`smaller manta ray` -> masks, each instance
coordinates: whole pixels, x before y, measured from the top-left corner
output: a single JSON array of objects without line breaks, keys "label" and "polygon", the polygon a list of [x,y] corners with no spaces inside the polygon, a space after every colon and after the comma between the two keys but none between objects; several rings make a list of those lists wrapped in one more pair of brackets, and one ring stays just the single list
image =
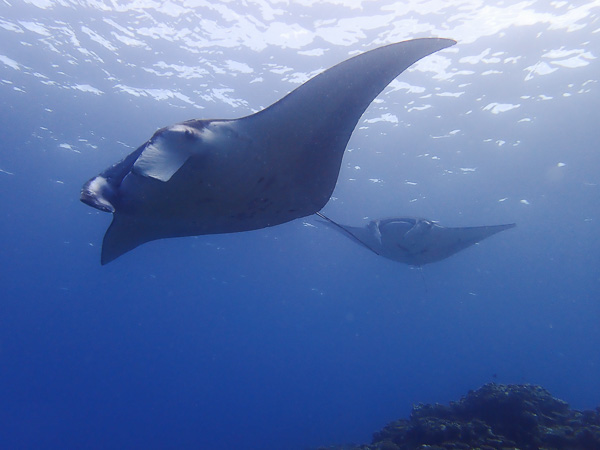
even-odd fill
[{"label": "smaller manta ray", "polygon": [[514,223],[501,225],[487,226],[447,228],[427,219],[402,217],[374,220],[364,227],[356,227],[339,224],[317,211],[318,216],[325,220],[326,224],[364,246],[376,254],[395,261],[418,267],[445,259],[460,251],[497,233],[515,227]]}]

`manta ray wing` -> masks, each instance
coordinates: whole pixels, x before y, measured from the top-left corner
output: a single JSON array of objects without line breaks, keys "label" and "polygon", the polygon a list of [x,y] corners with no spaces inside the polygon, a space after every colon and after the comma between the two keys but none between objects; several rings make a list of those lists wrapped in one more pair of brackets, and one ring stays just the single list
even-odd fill
[{"label": "manta ray wing", "polygon": [[373,234],[370,230],[362,227],[356,227],[344,225],[341,225],[331,219],[320,212],[316,212],[316,215],[323,219],[322,223],[343,234],[363,246],[377,255],[380,255],[379,250],[381,246],[380,242]]},{"label": "manta ray wing", "polygon": [[412,261],[410,264],[418,266],[435,262],[445,259],[493,235],[516,226],[516,224],[508,224],[488,226],[446,228],[435,224],[431,229],[430,233],[422,237],[422,242],[420,246],[420,250],[412,255]]}]

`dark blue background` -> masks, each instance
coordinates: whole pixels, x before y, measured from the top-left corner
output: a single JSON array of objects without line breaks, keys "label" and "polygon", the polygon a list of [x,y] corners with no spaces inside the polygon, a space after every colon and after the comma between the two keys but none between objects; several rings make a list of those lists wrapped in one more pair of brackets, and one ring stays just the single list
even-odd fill
[{"label": "dark blue background", "polygon": [[[0,446],[4,448],[121,448],[294,449],[341,442],[368,442],[371,433],[391,420],[408,415],[413,402],[447,402],[489,381],[540,384],[578,409],[600,405],[599,194],[598,63],[567,69],[525,81],[527,70],[552,49],[584,49],[595,55],[599,33],[591,33],[598,8],[580,22],[588,27],[568,31],[542,23],[510,27],[493,36],[457,45],[446,71],[471,70],[475,73],[437,80],[431,72],[410,71],[397,79],[427,89],[421,95],[398,91],[385,94],[364,116],[370,120],[386,112],[396,115],[400,123],[360,124],[348,148],[334,197],[324,211],[341,222],[357,225],[369,218],[410,215],[438,220],[449,227],[515,222],[519,225],[443,262],[417,270],[373,255],[310,218],[242,234],[174,239],[148,243],[103,268],[99,263],[101,238],[111,218],[78,202],[81,184],[143,143],[158,127],[194,117],[232,117],[245,115],[278,99],[296,85],[281,82],[282,74],[270,72],[268,64],[288,65],[308,73],[346,59],[350,51],[374,48],[385,30],[367,31],[346,46],[336,46],[319,38],[303,49],[328,48],[324,56],[308,57],[291,48],[271,46],[250,51],[241,44],[207,46],[197,55],[168,40],[147,40],[147,51],[122,45],[113,53],[87,39],[81,28],[87,26],[119,46],[104,18],[138,30],[146,19],[139,10],[103,12],[82,7],[42,9],[27,5],[0,8],[1,20],[21,26],[23,34],[0,27],[0,53],[22,64],[20,71],[0,62],[1,144],[0,155]],[[255,69],[253,74],[210,73],[196,80],[155,76],[141,69],[161,60],[203,68],[229,60],[242,62]],[[362,11],[333,6],[306,8],[298,23],[318,28],[317,20],[343,14],[353,18],[379,11],[370,3]],[[122,93],[117,84],[183,92],[202,110],[173,99],[163,101]],[[521,58],[515,63],[489,63],[502,74],[480,75],[482,69],[460,60],[487,50]],[[200,98],[214,87],[232,88],[231,98],[245,100],[237,107]],[[80,53],[61,32],[64,22],[104,63]],[[27,31],[19,21],[38,21],[54,31],[50,37]],[[482,109],[491,102],[521,104],[519,108],[496,115]],[[185,16],[174,19],[145,8],[144,12],[176,29],[186,23]],[[71,88],[77,84],[89,84],[103,91],[101,96]],[[408,107],[431,103],[431,109],[409,112]],[[465,92],[459,97],[435,96],[442,92]],[[444,19],[426,14],[422,22]],[[433,139],[459,129],[451,138]],[[240,9],[245,18],[254,12]]]}]

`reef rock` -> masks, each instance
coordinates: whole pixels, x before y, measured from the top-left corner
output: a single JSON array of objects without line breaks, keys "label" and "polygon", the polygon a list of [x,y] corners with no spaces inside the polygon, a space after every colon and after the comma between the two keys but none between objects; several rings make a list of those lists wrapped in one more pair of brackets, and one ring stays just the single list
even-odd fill
[{"label": "reef rock", "polygon": [[330,447],[328,449],[387,450],[428,449],[432,450],[451,449],[518,449],[523,450],[546,449],[600,449],[600,406],[593,411],[573,411],[566,402],[552,397],[548,391],[536,385],[502,385],[491,383],[471,392],[457,402],[452,402],[447,406],[438,404],[414,406],[409,420],[403,419],[392,422],[374,434],[372,444],[350,447]]}]

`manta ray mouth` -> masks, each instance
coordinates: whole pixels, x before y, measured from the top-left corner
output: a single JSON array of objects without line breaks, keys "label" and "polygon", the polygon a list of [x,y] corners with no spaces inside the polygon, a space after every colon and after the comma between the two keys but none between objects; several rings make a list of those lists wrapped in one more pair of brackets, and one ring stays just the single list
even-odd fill
[{"label": "manta ray mouth", "polygon": [[105,178],[101,176],[99,176],[92,179],[85,184],[81,190],[80,199],[82,202],[88,205],[104,212],[115,213],[115,208],[111,202],[106,198],[105,194],[108,192],[112,192],[112,189]]}]

